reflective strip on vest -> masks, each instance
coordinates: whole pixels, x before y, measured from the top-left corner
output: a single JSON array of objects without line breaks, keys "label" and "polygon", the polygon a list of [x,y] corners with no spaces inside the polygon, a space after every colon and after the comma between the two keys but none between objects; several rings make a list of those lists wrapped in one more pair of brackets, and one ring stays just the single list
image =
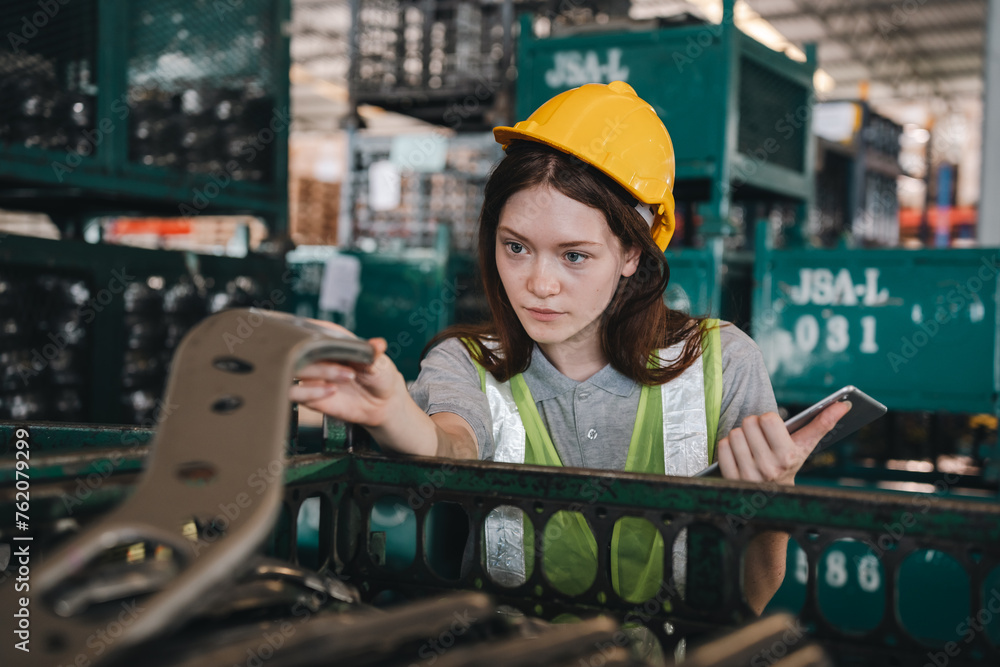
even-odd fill
[{"label": "reflective strip on vest", "polygon": [[[525,581],[524,533],[521,510],[511,506],[501,506],[496,508],[487,516],[485,524],[485,544],[487,569],[496,582],[507,587],[517,586]],[[492,433],[495,446],[495,461],[524,463],[525,457],[526,434],[508,382],[498,383],[491,373],[485,373],[484,391],[487,395],[492,417]],[[481,374],[485,372],[480,365]]]},{"label": "reflective strip on vest", "polygon": [[[678,377],[660,387],[663,421],[663,439],[665,474],[690,476],[708,466],[708,430],[706,416],[704,368],[700,357]],[[500,505],[486,517],[485,530],[487,569],[493,579],[504,586],[513,587],[526,582],[523,515],[519,508]],[[524,463],[526,443],[525,429],[508,382],[499,382],[479,364],[475,364],[479,372],[483,390],[487,396],[492,418],[495,450],[494,461],[506,463]],[[673,545],[673,567],[675,586],[683,599],[685,590],[687,557],[686,541],[687,530],[682,530]],[[658,357],[670,364],[682,354],[684,342],[658,351]]]},{"label": "reflective strip on vest", "polygon": [[[690,476],[708,467],[708,431],[706,415],[704,370],[701,358],[694,362],[679,377],[660,387],[663,413],[663,440],[665,475]],[[660,351],[660,356],[667,366],[677,360],[683,351],[684,342]]]}]

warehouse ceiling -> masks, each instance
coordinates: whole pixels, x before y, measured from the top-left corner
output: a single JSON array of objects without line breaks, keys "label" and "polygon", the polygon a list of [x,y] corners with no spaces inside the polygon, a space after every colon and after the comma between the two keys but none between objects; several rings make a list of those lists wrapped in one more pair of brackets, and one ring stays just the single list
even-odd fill
[{"label": "warehouse ceiling", "polygon": [[792,43],[817,42],[819,65],[834,79],[835,86],[828,96],[832,98],[857,98],[865,83],[869,85],[869,98],[874,102],[940,99],[952,103],[981,97],[983,88],[983,62],[987,0],[750,0],[749,5]]},{"label": "warehouse ceiling", "polygon": [[[736,6],[737,25],[763,41],[772,35],[772,48],[784,49],[794,58],[806,42],[816,42],[820,68],[830,77],[822,77],[824,99],[854,99],[866,97],[883,110],[916,104],[926,107],[928,116],[954,110],[968,102],[978,105],[983,90],[983,61],[987,0],[740,0]],[[336,129],[349,112],[347,79],[349,56],[350,1],[344,0],[293,0],[292,78],[293,109],[299,130]],[[721,0],[632,0],[629,13],[632,18],[664,17],[685,12],[697,13],[717,22],[721,16]],[[573,0],[572,6],[620,11],[625,4],[619,0]],[[398,3],[380,0],[381,6]]]}]

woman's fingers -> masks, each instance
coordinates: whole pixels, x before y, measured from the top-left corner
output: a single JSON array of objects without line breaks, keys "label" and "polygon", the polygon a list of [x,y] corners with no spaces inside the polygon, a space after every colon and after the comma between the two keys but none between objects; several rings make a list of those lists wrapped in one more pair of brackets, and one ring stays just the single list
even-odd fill
[{"label": "woman's fingers", "polygon": [[384,338],[378,337],[367,340],[372,346],[375,350],[376,354],[376,357],[380,355],[385,353],[388,347],[387,342]]},{"label": "woman's fingers", "polygon": [[840,401],[831,405],[818,415],[808,424],[791,435],[792,440],[801,446],[807,447],[810,453],[823,437],[836,426],[837,422],[850,411],[852,404],[848,401]]},{"label": "woman's fingers", "polygon": [[762,427],[766,421],[765,416],[752,416],[745,418],[742,424],[742,430],[753,458],[755,468],[761,479],[767,481],[773,481],[783,474],[784,449],[790,448],[792,443],[785,433],[784,442],[779,435],[768,437]]},{"label": "woman's fingers", "polygon": [[[367,340],[374,350],[373,362],[367,365],[352,363],[340,363],[329,361],[321,361],[310,364],[301,369],[296,375],[298,379],[302,380],[353,381],[359,372],[370,375],[376,372],[375,366],[381,359],[387,350],[388,345],[384,338],[378,337]],[[310,320],[315,323],[331,329],[350,333],[347,329],[333,323],[320,320]]]},{"label": "woman's fingers", "polygon": [[289,397],[292,402],[303,403],[320,400],[329,396],[336,391],[337,386],[333,384],[327,384],[300,384],[291,386]]},{"label": "woman's fingers", "polygon": [[790,475],[794,476],[808,457],[815,443],[806,446],[802,443],[797,442],[787,433],[787,428],[777,413],[767,413],[758,419],[764,436],[769,443],[776,463],[775,480]]},{"label": "woman's fingers", "polygon": [[790,436],[780,417],[775,413],[747,417],[740,427],[734,429],[718,443],[718,461],[724,477],[749,481],[774,481],[785,484],[794,483],[794,476],[818,443],[850,409],[850,402],[833,404],[817,416],[805,427]]},{"label": "woman's fingers", "polygon": [[298,379],[303,380],[318,380],[330,382],[347,381],[353,381],[356,377],[356,371],[351,367],[332,362],[317,362],[308,365],[301,369],[297,374]]},{"label": "woman's fingers", "polygon": [[387,354],[388,345],[384,338],[373,338],[368,340],[373,349],[374,355],[371,364],[344,362],[318,361],[305,366],[296,375],[299,382],[291,387],[289,395],[291,401],[304,404],[329,416],[368,426],[378,427],[395,416],[388,406],[396,398],[408,396],[403,378]]},{"label": "woman's fingers", "polygon": [[739,469],[732,452],[732,448],[727,437],[719,441],[717,448],[717,460],[723,477],[729,479],[739,479]]},{"label": "woman's fingers", "polygon": [[729,433],[728,438],[733,457],[736,463],[739,473],[739,479],[750,481],[762,481],[761,475],[754,460],[753,454],[747,441],[746,437],[742,428],[736,428]]}]

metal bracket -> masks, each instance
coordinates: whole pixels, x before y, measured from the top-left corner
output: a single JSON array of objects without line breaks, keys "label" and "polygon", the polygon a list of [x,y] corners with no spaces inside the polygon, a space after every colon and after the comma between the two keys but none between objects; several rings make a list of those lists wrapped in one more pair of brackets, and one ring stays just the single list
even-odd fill
[{"label": "metal bracket", "polygon": [[[284,462],[289,416],[288,390],[298,369],[315,360],[369,363],[374,359],[371,345],[353,336],[281,313],[240,309],[222,312],[203,321],[183,340],[175,355],[165,397],[170,415],[158,425],[147,468],[133,495],[125,503],[50,556],[31,578],[30,594],[7,590],[0,598],[0,615],[12,619],[20,596],[30,595],[30,652],[15,651],[8,639],[0,652],[16,656],[16,665],[106,664],[125,651],[175,628],[212,603],[212,594],[230,584],[254,564],[251,556],[268,536],[279,513],[283,495]],[[60,597],[75,585],[71,600],[94,602],[101,599],[101,591],[78,591],[87,585],[87,571],[108,549],[141,543],[168,547],[177,567],[176,576],[160,587],[152,596],[132,603],[125,618],[121,607],[108,603],[94,605],[85,613],[63,617],[74,605],[60,605]],[[132,571],[130,580],[117,587],[101,580],[102,591],[144,590]],[[19,541],[14,547],[32,547],[31,541]]]}]

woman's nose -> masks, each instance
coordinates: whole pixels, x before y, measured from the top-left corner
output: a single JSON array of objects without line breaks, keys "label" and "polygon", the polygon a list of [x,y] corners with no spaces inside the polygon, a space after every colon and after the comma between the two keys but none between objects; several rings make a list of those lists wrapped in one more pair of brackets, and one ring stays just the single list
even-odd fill
[{"label": "woman's nose", "polygon": [[535,262],[532,267],[528,277],[527,288],[533,295],[539,298],[543,298],[557,294],[560,290],[560,286],[558,278],[555,272],[548,262],[541,260]]}]

